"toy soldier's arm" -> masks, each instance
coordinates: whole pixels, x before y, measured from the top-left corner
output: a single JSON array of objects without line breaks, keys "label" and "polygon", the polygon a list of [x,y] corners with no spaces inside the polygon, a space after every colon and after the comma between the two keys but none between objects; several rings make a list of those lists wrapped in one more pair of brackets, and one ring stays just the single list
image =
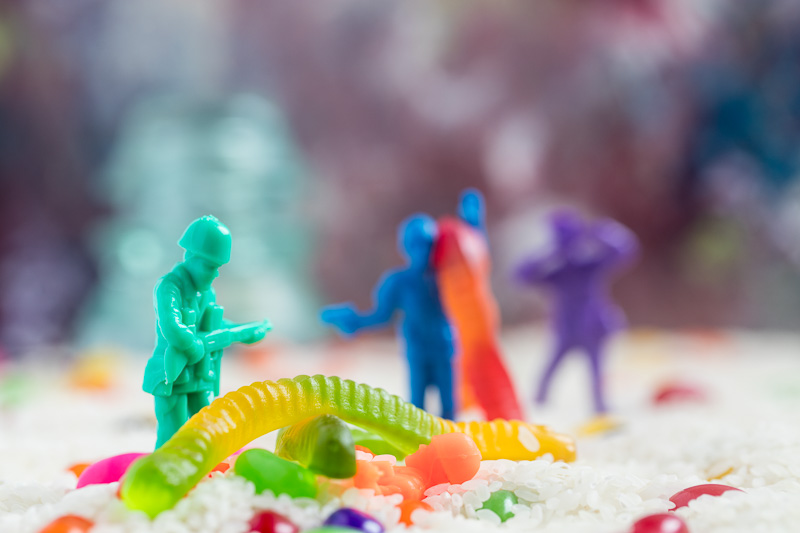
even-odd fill
[{"label": "toy soldier's arm", "polygon": [[320,315],[321,320],[336,327],[345,335],[352,335],[361,329],[382,326],[390,321],[399,306],[399,299],[401,287],[401,274],[395,271],[391,271],[386,274],[373,291],[374,308],[361,314],[352,304],[333,305],[323,308]]},{"label": "toy soldier's arm", "polygon": [[183,323],[181,310],[182,306],[182,299],[179,287],[168,279],[161,279],[155,291],[155,306],[158,324],[162,334],[171,347],[181,351],[188,350],[194,342],[196,335]]},{"label": "toy soldier's arm", "polygon": [[556,252],[552,252],[542,257],[535,257],[527,259],[520,263],[516,268],[513,276],[522,283],[531,284],[547,283],[552,280],[554,276],[560,272],[564,262],[562,257]]},{"label": "toy soldier's arm", "polygon": [[237,342],[251,344],[260,341],[272,327],[268,320],[263,320],[229,327],[225,327],[209,332],[203,336],[203,342],[205,346],[206,353],[216,352],[224,349]]},{"label": "toy soldier's arm", "polygon": [[601,249],[595,261],[599,264],[608,267],[615,266],[635,257],[639,250],[638,240],[633,232],[625,226],[611,219],[603,219],[593,224],[588,230],[594,241]]}]

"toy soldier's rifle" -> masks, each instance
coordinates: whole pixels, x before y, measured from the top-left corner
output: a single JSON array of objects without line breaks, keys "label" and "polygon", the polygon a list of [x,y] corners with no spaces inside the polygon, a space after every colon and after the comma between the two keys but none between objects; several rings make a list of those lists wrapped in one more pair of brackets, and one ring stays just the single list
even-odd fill
[{"label": "toy soldier's rifle", "polygon": [[[215,305],[210,305],[204,314],[201,323],[201,329],[206,331],[196,332],[196,321],[194,311],[186,309],[181,313],[184,324],[188,327],[204,342],[204,356],[196,363],[198,378],[206,380],[214,380],[214,396],[219,394],[219,376],[221,357],[224,349],[237,342],[248,344],[256,342],[272,329],[271,323],[267,320],[253,322],[227,327],[222,327],[223,307]],[[169,347],[164,360],[167,385],[174,383],[189,363],[186,353]]]}]

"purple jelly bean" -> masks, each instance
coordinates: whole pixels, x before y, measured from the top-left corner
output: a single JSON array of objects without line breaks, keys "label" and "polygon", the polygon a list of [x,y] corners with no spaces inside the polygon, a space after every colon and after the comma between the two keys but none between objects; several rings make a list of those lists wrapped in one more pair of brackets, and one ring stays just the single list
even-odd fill
[{"label": "purple jelly bean", "polygon": [[106,458],[96,462],[91,465],[84,470],[79,477],[77,483],[77,488],[81,488],[88,485],[113,483],[120,480],[133,461],[147,454],[143,453],[127,453]]},{"label": "purple jelly bean", "polygon": [[323,525],[328,526],[335,526],[355,529],[360,530],[366,533],[383,533],[385,530],[384,526],[373,517],[361,511],[351,508],[341,508],[330,515],[325,521]]}]

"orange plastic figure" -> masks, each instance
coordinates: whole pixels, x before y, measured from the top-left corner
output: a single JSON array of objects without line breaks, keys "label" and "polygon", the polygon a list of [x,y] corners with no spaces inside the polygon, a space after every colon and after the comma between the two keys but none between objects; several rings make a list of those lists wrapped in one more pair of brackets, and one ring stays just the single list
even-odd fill
[{"label": "orange plastic figure", "polygon": [[418,451],[406,457],[405,462],[407,466],[417,469],[422,475],[426,488],[442,483],[460,484],[473,478],[477,473],[480,467],[481,455],[473,439],[464,434],[453,433],[434,436],[431,441],[430,445],[421,445]]},{"label": "orange plastic figure", "polygon": [[76,515],[66,515],[58,518],[43,528],[39,533],[85,533],[91,530],[94,525],[92,521]]},{"label": "orange plastic figure", "polygon": [[462,401],[464,407],[479,406],[490,421],[496,418],[513,419],[522,419],[522,414],[513,383],[503,363],[497,340],[500,314],[489,283],[490,263],[485,236],[479,230],[456,218],[446,217],[438,221],[439,233],[434,250],[433,257],[440,292],[446,313],[456,329],[460,346],[460,368]]}]

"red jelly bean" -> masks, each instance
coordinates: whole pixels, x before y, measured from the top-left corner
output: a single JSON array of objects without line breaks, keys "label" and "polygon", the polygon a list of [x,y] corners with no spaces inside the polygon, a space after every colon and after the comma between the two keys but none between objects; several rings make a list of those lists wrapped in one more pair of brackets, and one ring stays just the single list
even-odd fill
[{"label": "red jelly bean", "polygon": [[678,403],[702,403],[709,400],[705,391],[693,385],[686,383],[670,383],[662,386],[656,390],[652,400],[654,404],[659,405]]},{"label": "red jelly bean", "polygon": [[39,533],[86,533],[95,525],[92,521],[76,515],[66,515],[58,518],[43,528]]},{"label": "red jelly bean", "polygon": [[250,532],[261,533],[299,533],[299,527],[294,524],[282,515],[271,511],[263,511],[256,514],[250,521]]},{"label": "red jelly bean", "polygon": [[719,484],[703,484],[685,489],[673,495],[669,500],[676,505],[672,510],[687,506],[689,502],[703,495],[718,496],[728,491],[737,491],[744,492],[737,488]]},{"label": "red jelly bean", "polygon": [[670,513],[661,513],[644,517],[636,521],[631,528],[630,533],[689,533],[688,528],[683,520],[677,515]]}]

